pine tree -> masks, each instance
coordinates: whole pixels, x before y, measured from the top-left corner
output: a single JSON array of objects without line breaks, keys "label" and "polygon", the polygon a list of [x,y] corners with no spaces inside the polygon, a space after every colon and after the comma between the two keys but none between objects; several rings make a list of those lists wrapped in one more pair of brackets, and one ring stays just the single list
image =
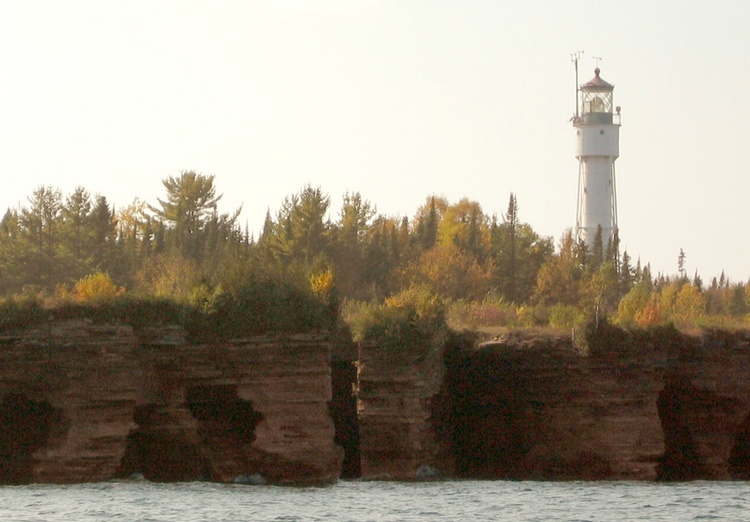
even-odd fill
[{"label": "pine tree", "polygon": [[702,279],[699,275],[697,269],[696,269],[693,280],[692,285],[699,289],[702,289],[703,285],[703,283]]},{"label": "pine tree", "polygon": [[681,247],[680,249],[678,259],[678,265],[679,283],[684,284],[688,282],[688,279],[686,274],[685,263],[686,257],[685,253]]},{"label": "pine tree", "polygon": [[159,207],[149,206],[150,210],[159,218],[169,223],[172,240],[175,247],[184,255],[191,259],[195,260],[199,258],[203,249],[205,238],[204,234],[206,223],[216,211],[217,204],[223,195],[216,195],[213,175],[208,176],[199,174],[193,171],[183,171],[179,177],[169,177],[161,181],[168,194],[165,200],[157,199]]},{"label": "pine tree", "polygon": [[434,246],[437,242],[438,218],[435,202],[435,198],[431,196],[429,210],[423,221],[419,221],[422,227],[421,240],[422,247],[426,250],[428,250]]},{"label": "pine tree", "polygon": [[65,249],[75,265],[72,277],[77,280],[90,273],[92,268],[89,262],[93,237],[93,230],[88,226],[92,209],[90,194],[84,188],[79,186],[66,199],[65,205],[61,208],[62,225],[62,237]]},{"label": "pine tree", "polygon": [[518,207],[515,195],[511,192],[506,213],[503,218],[507,234],[507,246],[508,250],[506,267],[508,284],[506,290],[507,295],[510,300],[514,302],[517,300],[517,272],[516,268],[517,262],[517,249],[518,219]]},{"label": "pine tree", "polygon": [[631,259],[626,249],[623,253],[619,268],[620,290],[623,295],[627,293],[632,287],[635,277],[633,270],[630,264],[631,263]]},{"label": "pine tree", "polygon": [[24,264],[27,282],[45,287],[49,290],[64,279],[64,274],[57,262],[59,257],[58,250],[61,238],[58,228],[62,209],[62,196],[60,190],[47,186],[39,186],[29,198],[29,207],[22,209],[20,216],[20,223],[22,227],[26,245],[23,251],[25,257]]},{"label": "pine tree", "polygon": [[116,236],[116,226],[115,211],[109,204],[105,196],[97,195],[88,219],[91,230],[91,253],[93,266],[99,270],[107,272],[111,271],[114,263],[113,259]]},{"label": "pine tree", "polygon": [[740,283],[732,287],[729,305],[729,313],[734,317],[740,317],[745,315],[748,311],[748,305],[746,299],[746,293],[744,284]]},{"label": "pine tree", "polygon": [[598,224],[597,228],[592,246],[591,257],[588,268],[590,273],[597,271],[603,263],[605,258],[603,232],[602,226]]}]

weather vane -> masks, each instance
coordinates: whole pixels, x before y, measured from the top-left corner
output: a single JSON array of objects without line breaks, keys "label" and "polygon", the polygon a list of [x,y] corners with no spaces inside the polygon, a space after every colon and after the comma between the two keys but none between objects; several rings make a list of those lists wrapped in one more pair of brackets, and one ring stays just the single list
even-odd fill
[{"label": "weather vane", "polygon": [[604,58],[600,57],[592,56],[593,59],[596,60],[596,68],[599,68],[599,62]]}]

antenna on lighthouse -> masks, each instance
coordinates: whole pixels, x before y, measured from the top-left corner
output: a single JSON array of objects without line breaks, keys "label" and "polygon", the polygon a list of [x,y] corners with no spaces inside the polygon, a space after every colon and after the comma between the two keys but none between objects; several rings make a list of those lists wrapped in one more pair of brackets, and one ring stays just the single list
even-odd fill
[{"label": "antenna on lighthouse", "polygon": [[599,68],[599,62],[604,58],[600,57],[592,56],[593,59],[596,60],[596,67]]},{"label": "antenna on lighthouse", "polygon": [[577,120],[579,117],[579,101],[578,92],[579,88],[578,71],[578,62],[584,51],[579,51],[570,54],[575,70],[575,92],[576,106],[575,119]]}]

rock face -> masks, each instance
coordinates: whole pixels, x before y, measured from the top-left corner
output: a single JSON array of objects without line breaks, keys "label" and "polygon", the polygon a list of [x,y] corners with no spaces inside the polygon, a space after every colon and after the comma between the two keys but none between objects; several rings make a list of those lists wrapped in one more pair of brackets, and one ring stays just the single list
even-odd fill
[{"label": "rock face", "polygon": [[507,339],[487,344],[478,350],[453,359],[455,446],[458,475],[470,477],[565,480],[571,479],[642,480],[724,479],[747,476],[750,471],[750,420],[750,355],[747,334],[718,337],[707,334],[698,339],[673,332],[631,335],[615,330],[597,340],[597,353],[585,357],[576,351],[570,339]]},{"label": "rock face", "polygon": [[661,477],[667,479],[704,479],[719,480],[732,478],[745,480],[750,478],[750,332],[731,334],[721,332],[710,332],[695,341],[690,351],[683,352],[679,361],[666,375],[664,388],[659,397],[658,404],[665,434],[665,453],[658,470]]},{"label": "rock face", "polygon": [[286,484],[323,484],[338,480],[344,450],[334,444],[334,427],[327,408],[331,397],[330,343],[314,336],[259,337],[217,345],[186,345],[178,328],[135,333],[124,326],[96,326],[83,322],[67,322],[6,337],[0,355],[0,421],[4,427],[0,439],[0,481],[7,483],[40,482],[87,482],[140,474],[153,481],[206,479],[223,482],[264,482]]},{"label": "rock face", "polygon": [[141,372],[132,352],[138,343],[130,328],[86,325],[82,323],[48,324],[45,328],[21,332],[15,337],[6,337],[0,353],[0,391],[0,413],[3,430],[0,453],[4,465],[0,466],[0,481],[7,483],[30,482],[81,482],[102,480],[113,477],[125,448],[126,435],[134,428],[133,413]]},{"label": "rock face", "polygon": [[456,418],[462,428],[455,433],[460,475],[474,477],[549,480],[590,479],[654,479],[656,462],[663,452],[664,440],[657,408],[657,398],[662,388],[663,361],[661,357],[596,358],[584,357],[575,351],[569,339],[537,339],[491,343],[461,362],[457,388]]},{"label": "rock face", "polygon": [[358,400],[361,476],[366,479],[412,480],[420,478],[429,478],[438,474],[446,474],[448,462],[442,457],[445,452],[437,435],[436,425],[433,421],[433,399],[439,392],[443,383],[444,369],[441,350],[428,346],[419,346],[397,352],[390,348],[367,342],[360,347]]},{"label": "rock face", "polygon": [[328,484],[343,476],[371,479],[412,480],[447,477],[565,480],[673,480],[750,478],[750,332],[709,332],[693,337],[668,329],[629,333],[605,324],[591,334],[586,356],[566,337],[515,335],[478,346],[470,336],[422,337],[417,346],[360,345],[355,351],[350,343],[313,335],[256,337],[218,344],[189,345],[180,328],[134,329],[120,325],[96,325],[83,321],[50,322],[42,327],[0,337],[0,483],[87,482],[137,475],[156,481],[211,480],[221,482],[292,484]]}]

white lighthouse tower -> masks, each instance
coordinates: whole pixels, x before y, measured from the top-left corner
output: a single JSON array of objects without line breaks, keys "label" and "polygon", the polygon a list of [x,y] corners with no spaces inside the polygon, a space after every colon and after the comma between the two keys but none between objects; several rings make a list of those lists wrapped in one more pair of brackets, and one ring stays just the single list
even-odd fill
[{"label": "white lighthouse tower", "polygon": [[576,114],[572,120],[576,135],[575,155],[579,162],[576,238],[582,241],[591,249],[600,226],[602,234],[602,245],[605,249],[617,236],[617,209],[615,175],[615,161],[619,155],[620,107],[613,108],[613,93],[614,85],[608,83],[600,77],[600,70],[598,66],[594,71],[595,77],[579,87],[580,97],[580,115],[577,96]]}]

